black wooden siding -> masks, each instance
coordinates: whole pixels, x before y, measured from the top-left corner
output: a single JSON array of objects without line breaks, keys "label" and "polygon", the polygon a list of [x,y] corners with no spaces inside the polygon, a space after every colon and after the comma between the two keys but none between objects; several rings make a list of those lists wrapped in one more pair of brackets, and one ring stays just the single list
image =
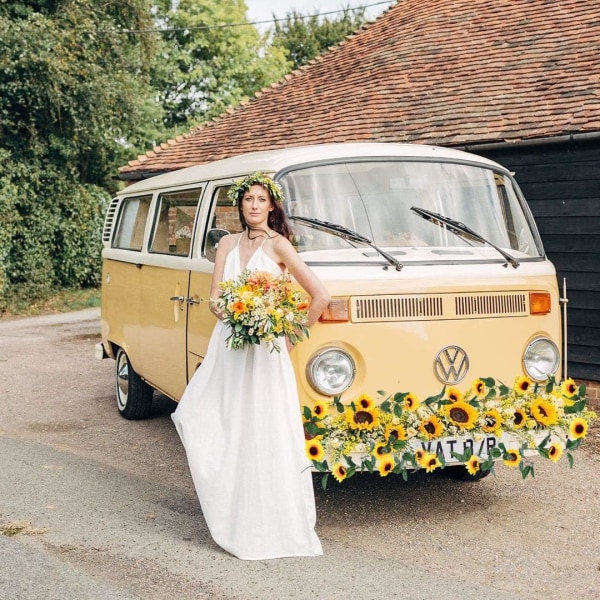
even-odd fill
[{"label": "black wooden siding", "polygon": [[577,379],[600,381],[600,140],[576,140],[567,142],[532,145],[506,145],[495,148],[469,150],[496,161],[513,171],[535,217],[547,255],[556,267],[559,286],[562,292],[563,278],[566,278],[568,302],[568,375]]}]

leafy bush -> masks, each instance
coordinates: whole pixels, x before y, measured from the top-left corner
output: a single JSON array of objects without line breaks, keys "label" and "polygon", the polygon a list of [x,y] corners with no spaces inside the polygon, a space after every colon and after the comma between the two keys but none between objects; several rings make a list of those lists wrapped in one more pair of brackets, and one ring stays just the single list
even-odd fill
[{"label": "leafy bush", "polygon": [[1,153],[5,170],[0,182],[0,310],[5,309],[8,302],[32,302],[48,296],[56,289],[66,287],[86,287],[98,285],[101,271],[101,234],[104,215],[109,198],[106,192],[91,184],[81,184],[49,166],[44,169],[40,165],[19,163],[6,159],[7,153]]}]

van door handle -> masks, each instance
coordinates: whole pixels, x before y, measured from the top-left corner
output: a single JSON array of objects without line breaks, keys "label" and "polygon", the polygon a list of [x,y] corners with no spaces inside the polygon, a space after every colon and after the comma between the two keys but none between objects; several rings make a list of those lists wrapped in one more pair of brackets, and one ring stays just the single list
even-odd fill
[{"label": "van door handle", "polygon": [[186,301],[188,299],[184,296],[174,296],[170,298],[171,301],[175,301],[182,302]]},{"label": "van door handle", "polygon": [[189,304],[194,304],[198,305],[205,300],[202,298],[198,300],[197,300],[193,298],[187,298],[186,301]]}]

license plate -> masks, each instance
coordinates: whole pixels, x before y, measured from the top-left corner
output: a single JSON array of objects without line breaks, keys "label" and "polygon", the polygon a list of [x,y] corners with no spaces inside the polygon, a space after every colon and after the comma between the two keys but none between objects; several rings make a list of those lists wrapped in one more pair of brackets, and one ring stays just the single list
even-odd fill
[{"label": "license plate", "polygon": [[470,437],[453,438],[449,437],[429,441],[415,440],[410,443],[413,450],[422,449],[427,452],[442,456],[447,464],[460,463],[452,454],[456,453],[463,456],[468,450],[473,455],[477,456],[483,459],[487,458],[491,449],[497,446],[500,441],[494,436],[489,436],[479,437],[478,435],[477,439]]}]

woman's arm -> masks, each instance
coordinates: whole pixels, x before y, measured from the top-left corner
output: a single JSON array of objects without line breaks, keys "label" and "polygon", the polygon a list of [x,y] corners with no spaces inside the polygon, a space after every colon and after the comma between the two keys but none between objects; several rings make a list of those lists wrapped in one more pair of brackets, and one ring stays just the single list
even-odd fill
[{"label": "woman's arm", "polygon": [[215,301],[222,295],[222,291],[219,286],[223,279],[225,260],[229,252],[233,247],[235,243],[235,235],[229,234],[220,239],[217,248],[215,259],[215,263],[211,283],[209,306],[212,313],[221,320],[226,316],[217,309]]},{"label": "woman's arm", "polygon": [[311,297],[311,301],[308,314],[307,326],[310,327],[316,322],[327,306],[331,299],[329,294],[322,283],[314,274],[310,268],[306,265],[290,242],[282,236],[277,236],[273,241],[272,248],[277,258],[277,262],[286,266],[288,270],[298,282]]}]

